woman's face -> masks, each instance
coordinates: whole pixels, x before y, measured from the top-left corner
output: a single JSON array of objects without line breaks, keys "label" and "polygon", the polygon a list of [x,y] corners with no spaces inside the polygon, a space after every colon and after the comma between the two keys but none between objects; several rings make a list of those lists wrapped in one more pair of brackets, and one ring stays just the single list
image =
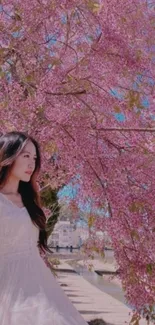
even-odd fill
[{"label": "woman's face", "polygon": [[30,180],[31,176],[34,171],[35,168],[37,155],[35,146],[34,145],[31,141],[28,141],[28,142],[20,154],[15,161],[15,162],[11,171],[10,177],[11,176],[12,176],[20,181],[20,180],[23,181],[27,182]]}]

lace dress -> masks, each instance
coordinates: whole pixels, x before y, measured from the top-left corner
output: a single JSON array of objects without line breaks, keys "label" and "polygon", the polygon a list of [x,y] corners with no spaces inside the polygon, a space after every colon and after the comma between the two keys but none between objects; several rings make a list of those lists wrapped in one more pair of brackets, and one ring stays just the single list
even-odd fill
[{"label": "lace dress", "polygon": [[87,324],[69,300],[55,279],[50,270],[45,264],[39,253],[37,246],[38,234],[38,229],[32,222],[26,208],[19,208],[4,195],[0,192],[0,325],[85,325]]}]

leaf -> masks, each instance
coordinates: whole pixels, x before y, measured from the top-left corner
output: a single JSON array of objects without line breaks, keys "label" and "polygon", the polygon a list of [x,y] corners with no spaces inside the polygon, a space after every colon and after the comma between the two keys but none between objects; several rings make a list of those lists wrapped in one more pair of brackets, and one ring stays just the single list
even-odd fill
[{"label": "leaf", "polygon": [[103,259],[105,258],[105,254],[103,250],[100,254]]},{"label": "leaf", "polygon": [[127,22],[127,18],[125,17],[121,17],[121,19],[123,23],[123,24]]},{"label": "leaf", "polygon": [[88,3],[88,8],[94,13],[98,13],[100,9],[100,4],[98,2],[94,2],[94,0],[89,0]]},{"label": "leaf", "polygon": [[129,106],[130,109],[135,107],[142,108],[143,108],[140,101],[140,94],[137,92],[130,90],[128,93],[127,98]]},{"label": "leaf", "polygon": [[149,154],[149,150],[145,148],[144,147],[143,152],[145,155]]},{"label": "leaf", "polygon": [[139,322],[141,318],[139,315],[135,314],[132,316],[132,318],[129,324],[130,325],[139,325]]},{"label": "leaf", "polygon": [[135,213],[137,212],[141,212],[143,208],[143,202],[133,202],[129,207],[129,211]]},{"label": "leaf", "polygon": [[35,74],[33,73],[28,74],[25,78],[25,81],[29,82],[33,82],[35,77]]},{"label": "leaf", "polygon": [[18,32],[20,32],[22,30],[18,27],[20,26],[14,26],[12,30],[13,33]]},{"label": "leaf", "polygon": [[154,268],[153,264],[149,263],[148,265],[147,263],[146,269],[147,273],[151,275],[152,275]]},{"label": "leaf", "polygon": [[114,110],[116,113],[120,113],[121,111],[119,106],[114,106]]},{"label": "leaf", "polygon": [[19,12],[17,11],[15,11],[14,18],[16,21],[21,21],[22,20]]},{"label": "leaf", "polygon": [[137,205],[134,201],[129,207],[129,211],[132,212],[137,212]]},{"label": "leaf", "polygon": [[137,50],[136,55],[137,60],[140,60],[143,54],[141,50]]},{"label": "leaf", "polygon": [[5,76],[5,71],[4,73],[1,69],[0,72],[0,78],[6,77]]},{"label": "leaf", "polygon": [[138,232],[136,230],[132,230],[131,232],[131,236],[136,239],[139,240],[140,237],[139,236]]},{"label": "leaf", "polygon": [[90,216],[88,220],[88,225],[90,229],[93,225],[95,220],[95,217],[94,216]]},{"label": "leaf", "polygon": [[57,58],[52,58],[51,61],[52,66],[58,66],[62,63],[61,59]]}]

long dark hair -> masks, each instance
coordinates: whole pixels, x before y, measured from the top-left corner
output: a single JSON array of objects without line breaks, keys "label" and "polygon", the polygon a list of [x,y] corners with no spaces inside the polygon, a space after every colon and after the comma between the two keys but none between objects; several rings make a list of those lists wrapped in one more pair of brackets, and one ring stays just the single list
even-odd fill
[{"label": "long dark hair", "polygon": [[20,181],[18,191],[20,193],[24,206],[26,207],[32,221],[39,229],[38,247],[41,251],[45,252],[46,251],[51,252],[51,251],[47,244],[46,220],[45,215],[41,207],[40,195],[37,189],[37,184],[36,180],[41,167],[41,159],[39,146],[36,140],[30,136],[26,135],[25,133],[13,131],[5,134],[5,135],[0,136],[0,188],[1,190],[6,183],[12,168],[16,159],[26,145],[28,141],[31,141],[34,145],[36,149],[36,153],[37,155],[35,169],[33,173],[29,182]]}]

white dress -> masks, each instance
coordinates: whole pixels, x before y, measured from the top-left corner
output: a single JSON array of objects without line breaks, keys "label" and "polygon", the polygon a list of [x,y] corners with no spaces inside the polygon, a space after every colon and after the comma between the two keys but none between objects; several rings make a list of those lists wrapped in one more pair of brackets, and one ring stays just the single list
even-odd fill
[{"label": "white dress", "polygon": [[20,208],[9,200],[6,196],[0,193],[0,325],[86,325],[86,322],[72,304],[59,285],[49,269],[45,264],[39,253],[37,245],[39,230],[32,222],[26,208]]}]

